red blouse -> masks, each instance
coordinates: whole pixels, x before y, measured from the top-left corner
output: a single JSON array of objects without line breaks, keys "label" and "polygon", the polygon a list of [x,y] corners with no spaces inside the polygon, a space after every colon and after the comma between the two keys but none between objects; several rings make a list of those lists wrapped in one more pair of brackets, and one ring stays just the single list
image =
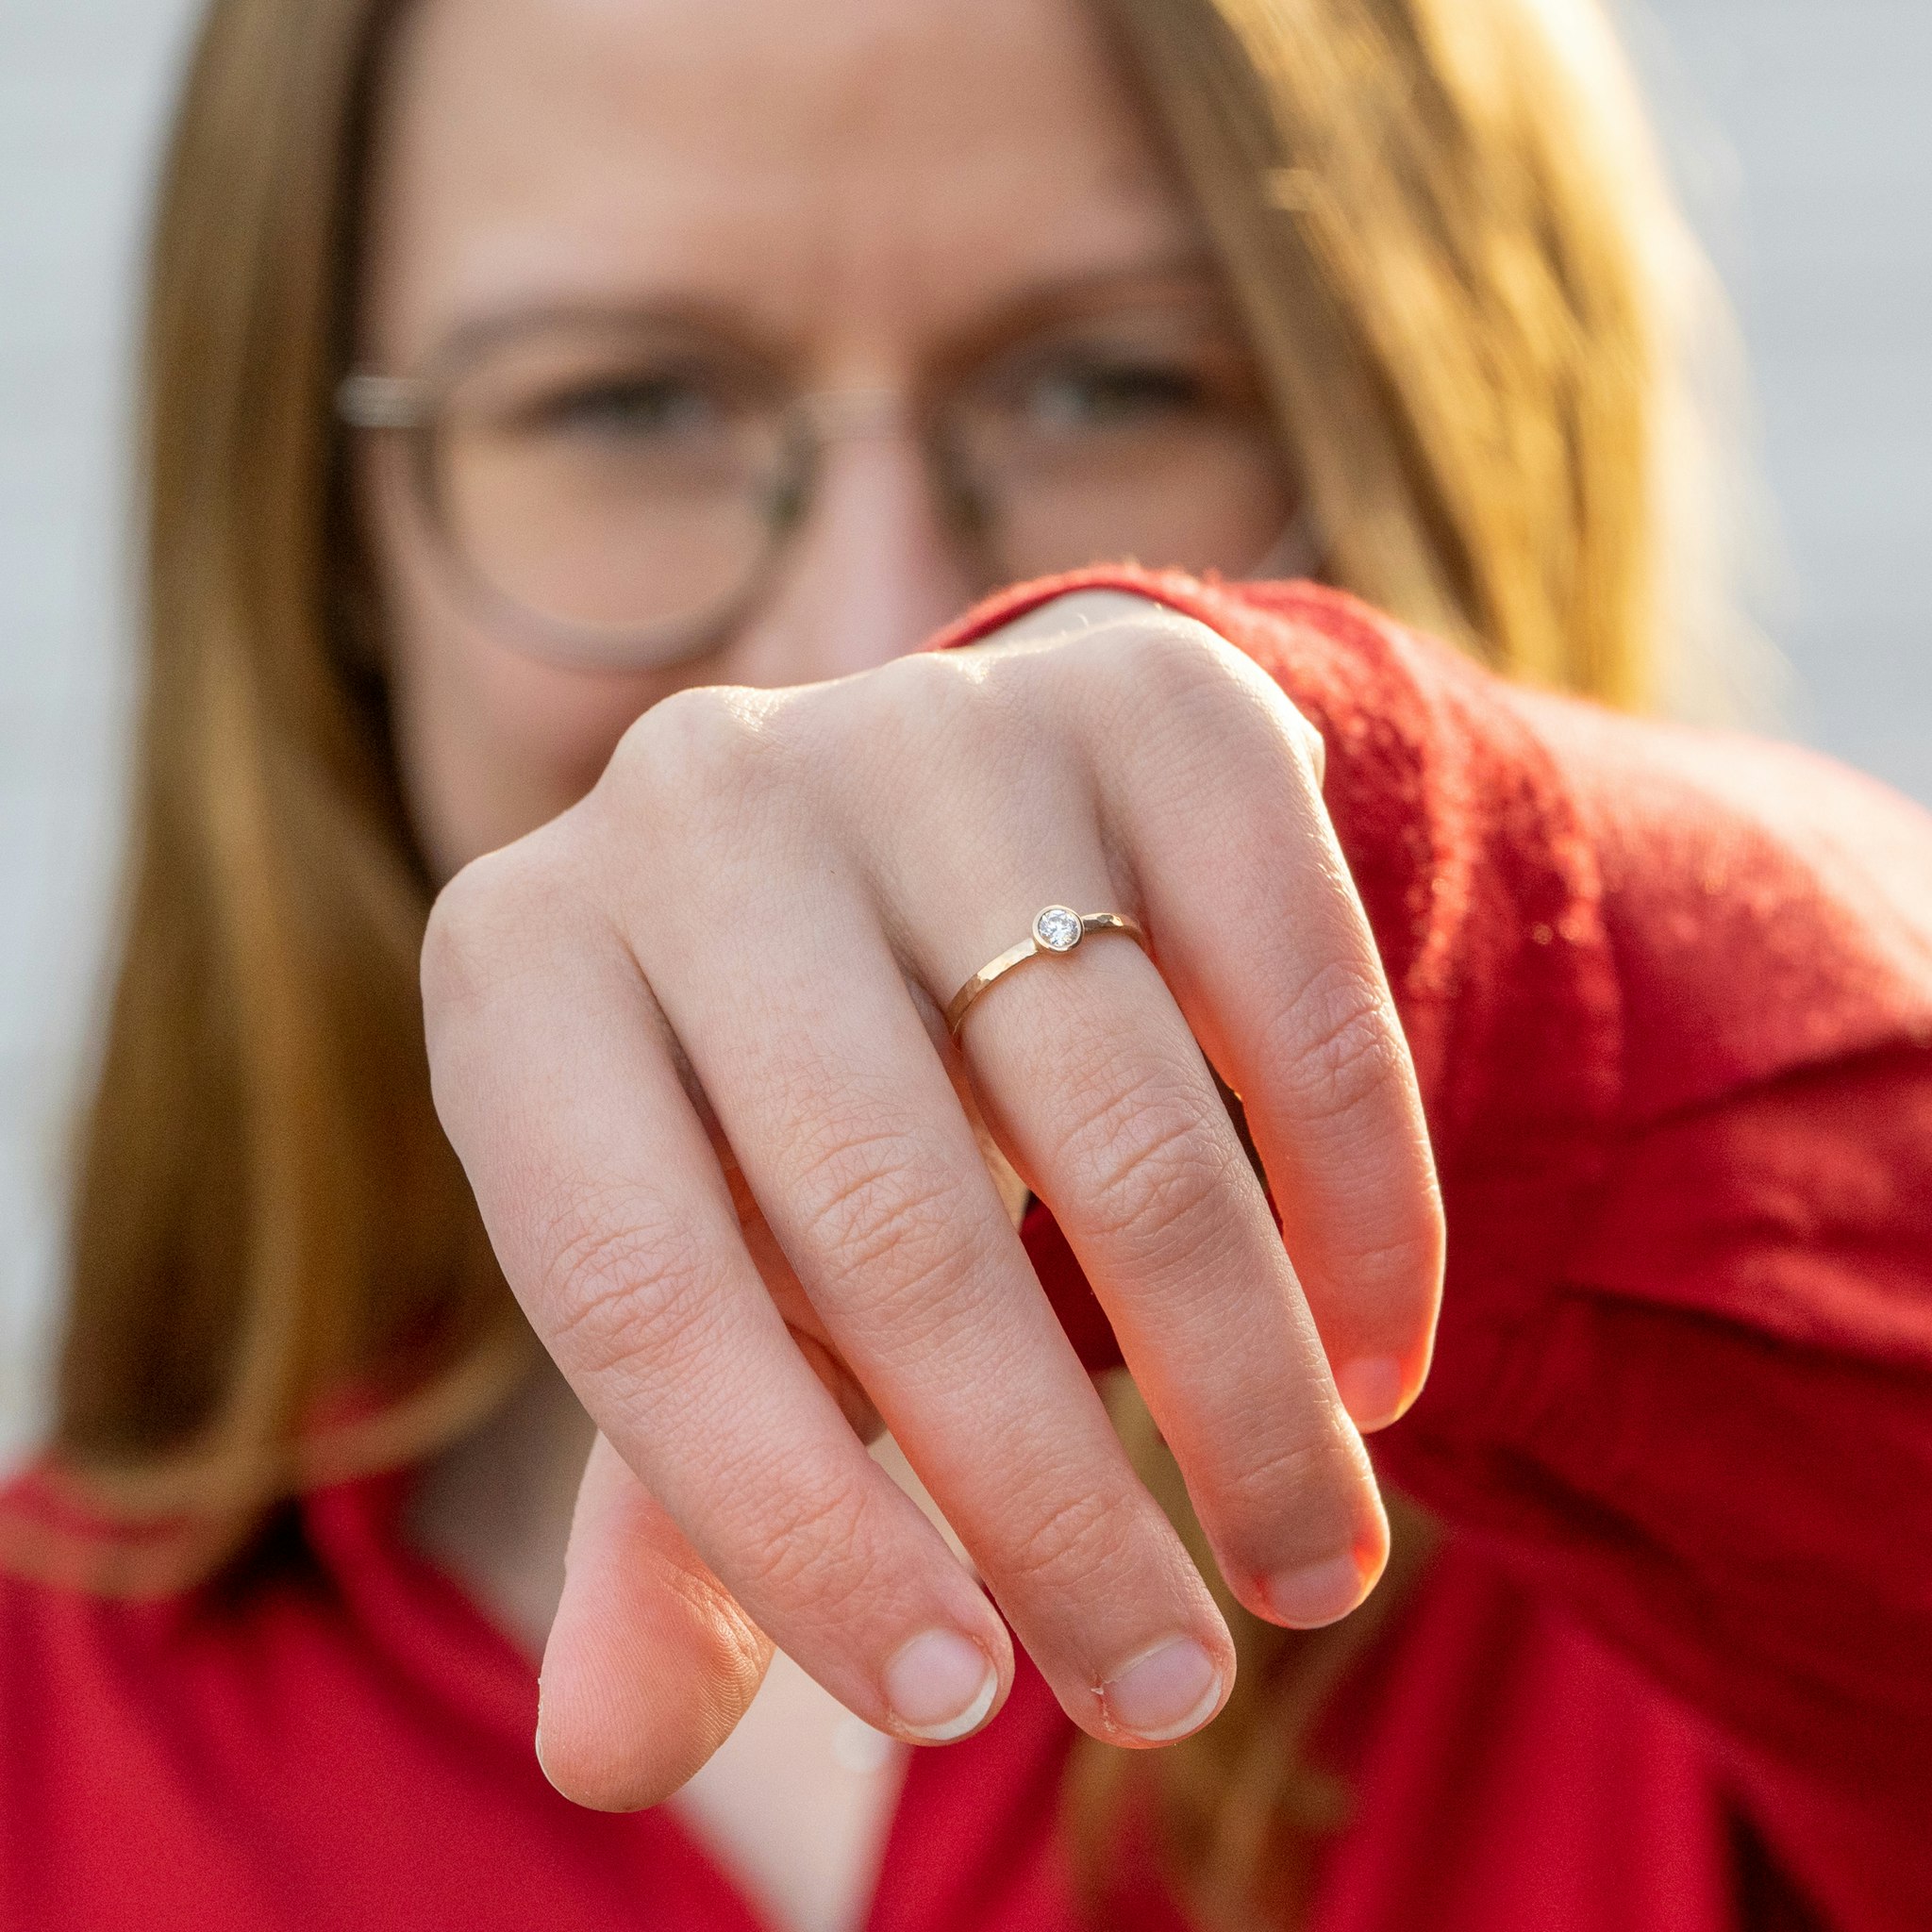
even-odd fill
[{"label": "red blouse", "polygon": [[[1317,1748],[1352,1791],[1351,1819],[1320,1857],[1309,1932],[1723,1932],[1740,1927],[1932,1928],[1932,822],[1877,788],[1799,751],[1628,721],[1509,686],[1330,592],[1104,571],[1005,595],[948,636],[962,642],[1069,583],[1142,590],[1203,619],[1274,672],[1328,742],[1327,797],[1378,937],[1422,1075],[1447,1198],[1452,1257],[1435,1373],[1415,1409],[1374,1442],[1378,1465],[1451,1525],[1447,1545],[1325,1711]],[[669,1811],[611,1818],[569,1807],[535,1767],[533,1672],[449,1580],[404,1547],[398,1475],[310,1495],[246,1574],[142,1604],[13,1578],[0,1584],[0,1927],[235,1932],[309,1926],[418,1932],[750,1932],[756,1917]],[[1070,1726],[1024,1666],[1007,1709],[976,1739],[915,1755],[884,1855],[870,1932],[1069,1931],[1079,1922],[1054,1818]],[[1097,1361],[1108,1337],[1054,1225],[1036,1209],[1026,1239],[1067,1324]],[[1178,1927],[1141,1851],[1124,1845],[1108,1925]],[[9,1506],[16,1530],[36,1507],[31,1484]]]}]

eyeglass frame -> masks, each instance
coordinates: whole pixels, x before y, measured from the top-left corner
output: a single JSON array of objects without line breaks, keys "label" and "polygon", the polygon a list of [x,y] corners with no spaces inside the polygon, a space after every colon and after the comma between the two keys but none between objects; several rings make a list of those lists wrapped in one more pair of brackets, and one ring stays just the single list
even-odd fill
[{"label": "eyeglass frame", "polygon": [[[608,657],[586,641],[595,627],[551,617],[498,589],[478,570],[450,528],[435,463],[435,432],[447,395],[496,341],[542,327],[625,319],[601,308],[551,308],[501,317],[455,336],[419,375],[393,375],[355,367],[341,378],[334,392],[334,417],[347,429],[408,438],[412,483],[437,539],[437,551],[456,591],[484,621],[544,661],[612,673],[674,668],[715,649],[761,601],[783,561],[790,535],[808,516],[825,451],[838,442],[914,426],[932,473],[959,523],[965,490],[947,472],[944,448],[926,410],[896,390],[874,386],[843,386],[798,391],[780,409],[782,460],[775,478],[783,507],[768,517],[773,534],[741,589],[692,617],[608,633]],[[1304,492],[1281,534],[1246,575],[1249,578],[1312,575],[1322,552],[1312,513]]]}]

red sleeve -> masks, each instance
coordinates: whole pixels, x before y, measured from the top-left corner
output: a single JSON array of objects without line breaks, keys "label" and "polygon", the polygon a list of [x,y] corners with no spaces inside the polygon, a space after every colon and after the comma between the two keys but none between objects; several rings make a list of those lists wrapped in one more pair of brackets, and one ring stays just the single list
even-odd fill
[{"label": "red sleeve", "polygon": [[1835,1925],[1932,1925],[1932,820],[1875,786],[1795,749],[1631,720],[1511,686],[1336,594],[1306,586],[1209,586],[1177,575],[1106,570],[1008,593],[941,641],[964,642],[1061,590],[1108,587],[1145,593],[1203,621],[1266,666],[1327,741],[1326,797],[1379,942],[1421,1074],[1447,1202],[1450,1266],[1436,1366],[1417,1407],[1377,1441],[1383,1471],[1551,1592],[1709,1720],[1749,1814]]}]

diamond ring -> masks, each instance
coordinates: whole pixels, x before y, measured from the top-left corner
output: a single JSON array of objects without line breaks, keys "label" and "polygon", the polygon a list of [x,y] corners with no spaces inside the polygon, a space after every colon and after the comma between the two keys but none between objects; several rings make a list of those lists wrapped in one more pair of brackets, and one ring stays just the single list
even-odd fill
[{"label": "diamond ring", "polygon": [[1148,941],[1142,926],[1131,917],[1115,912],[1081,913],[1060,904],[1046,907],[1035,917],[1028,937],[996,957],[963,984],[947,1006],[944,1017],[950,1034],[957,1038],[968,1008],[994,981],[1029,959],[1043,955],[1064,955],[1073,952],[1089,934],[1122,933],[1148,951]]}]

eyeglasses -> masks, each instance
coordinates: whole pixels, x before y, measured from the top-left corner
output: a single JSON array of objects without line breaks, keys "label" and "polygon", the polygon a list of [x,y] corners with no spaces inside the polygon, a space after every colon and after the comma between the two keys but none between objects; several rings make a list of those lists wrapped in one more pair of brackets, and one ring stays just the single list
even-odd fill
[{"label": "eyeglasses", "polygon": [[1124,558],[1239,575],[1254,571],[1278,541],[1293,504],[1276,433],[1236,330],[1201,296],[1155,293],[1058,317],[958,369],[939,393],[912,400],[874,390],[793,391],[774,365],[710,328],[648,315],[592,313],[528,316],[468,336],[418,376],[353,373],[339,389],[338,414],[352,429],[404,436],[427,525],[458,590],[492,626],[539,655],[591,666],[646,667],[671,663],[708,649],[753,608],[809,508],[829,444],[851,437],[906,433],[923,444],[937,502],[977,589]]}]

